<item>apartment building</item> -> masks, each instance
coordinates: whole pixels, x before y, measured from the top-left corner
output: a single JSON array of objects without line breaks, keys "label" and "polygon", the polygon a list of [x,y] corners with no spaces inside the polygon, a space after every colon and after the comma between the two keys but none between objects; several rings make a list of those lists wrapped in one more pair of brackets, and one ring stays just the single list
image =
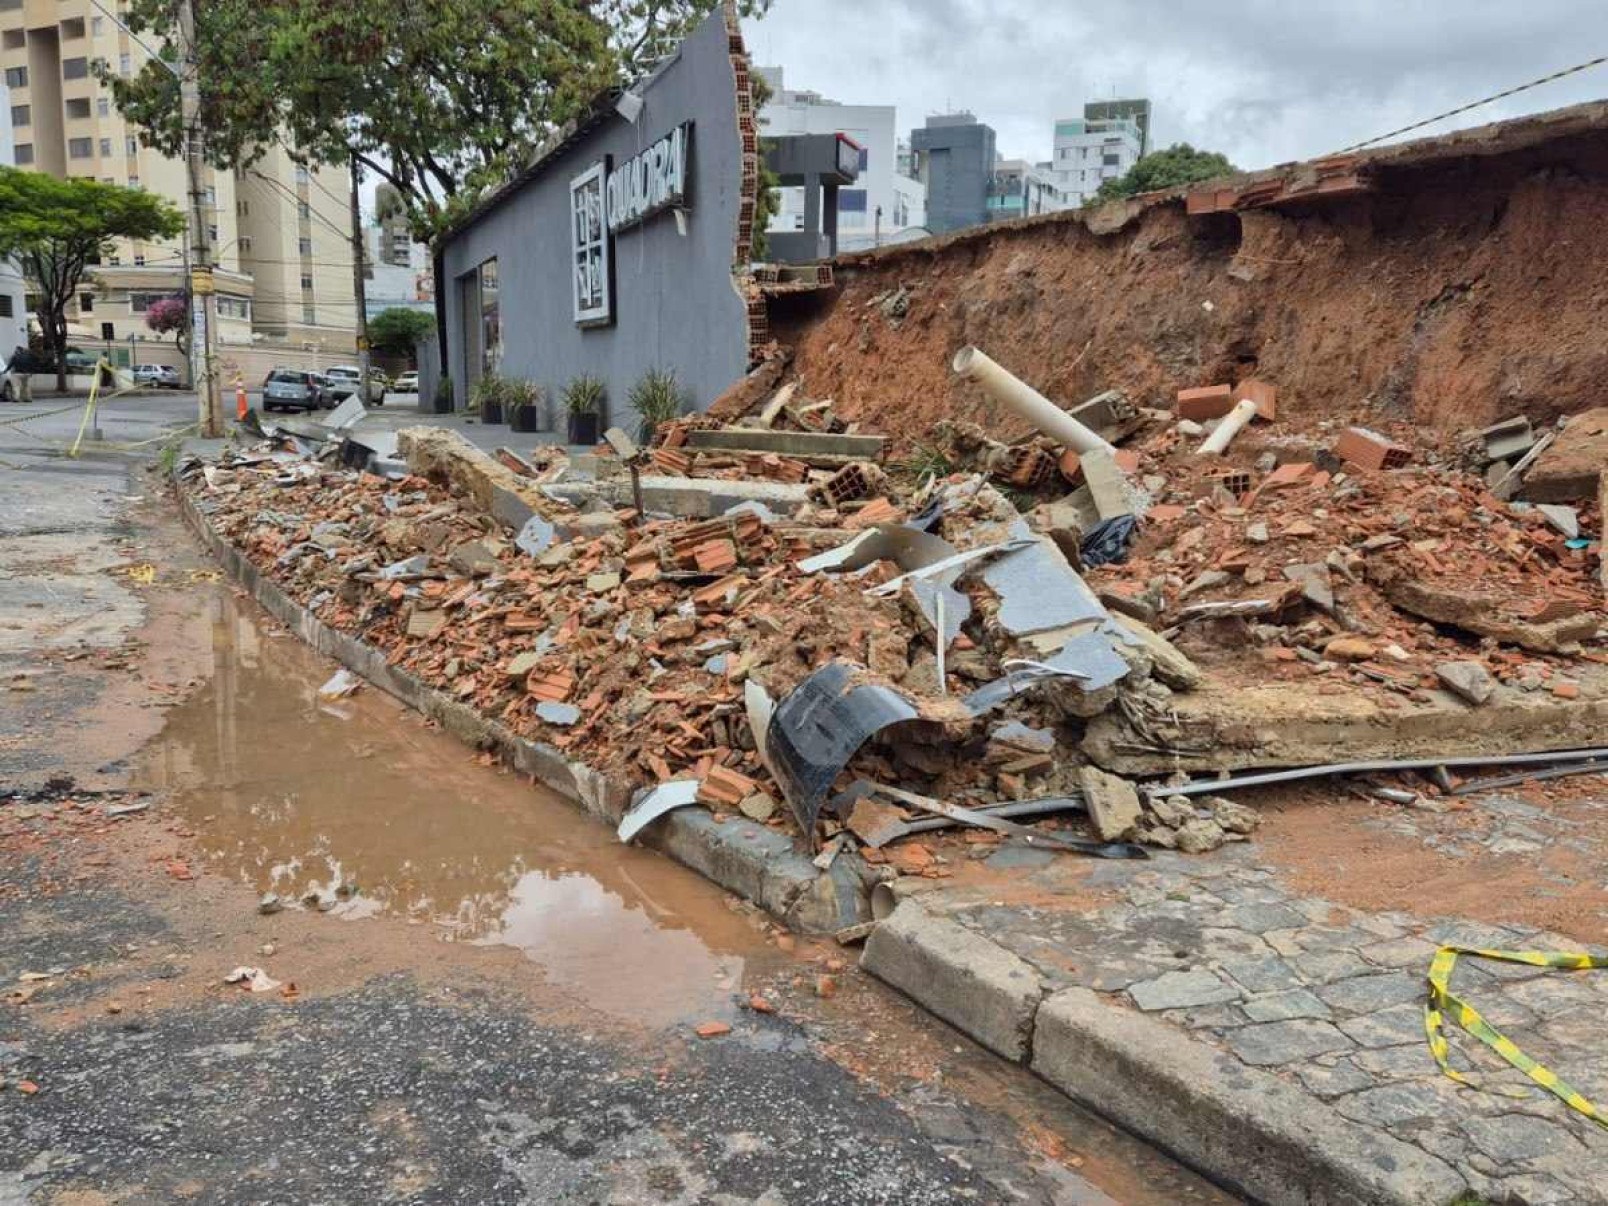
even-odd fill
[{"label": "apartment building", "polygon": [[[1058,120],[1055,125],[1052,166],[1069,205],[1076,207],[1090,200],[1104,181],[1121,177],[1139,160],[1147,144],[1150,114],[1149,101],[1092,102],[1085,106],[1085,117]],[[1129,106],[1115,116],[1090,116],[1091,113],[1119,113],[1112,106]]]},{"label": "apartment building", "polygon": [[[350,244],[344,233],[348,176],[340,171],[303,172],[277,147],[260,164],[243,173],[204,169],[204,212],[214,253],[220,345],[227,372],[233,346],[253,376],[266,351],[309,352],[323,344],[342,353],[353,347],[354,315]],[[149,56],[141,46],[89,0],[0,0],[0,77],[10,94],[4,113],[17,165],[64,178],[82,177],[151,190],[188,209],[186,165],[141,145],[135,128],[124,122],[93,68],[98,60],[122,76],[137,72]],[[171,338],[158,337],[145,326],[144,313],[152,301],[184,291],[187,260],[186,237],[168,241],[121,241],[97,268],[94,283],[81,293],[72,322],[118,363],[178,359]]]},{"label": "apartment building", "polygon": [[911,131],[910,146],[918,176],[927,190],[927,227],[934,235],[989,222],[989,183],[999,160],[994,130],[967,111],[927,117],[924,126]]},{"label": "apartment building", "polygon": [[[25,306],[25,292],[21,275],[10,261],[0,258],[0,364],[9,358],[15,348],[25,345],[27,340],[27,314]],[[9,124],[0,121],[0,166],[14,166],[14,147]],[[9,113],[10,105],[8,89],[0,82],[0,113]]]},{"label": "apartment building", "polygon": [[996,221],[1057,211],[1068,207],[1063,189],[1050,163],[1035,163],[1019,159],[997,161],[988,183],[987,204],[989,220]]},{"label": "apartment building", "polygon": [[[838,190],[838,248],[844,252],[898,240],[903,232],[925,227],[926,187],[909,174],[909,154],[897,138],[896,108],[889,105],[847,105],[810,91],[786,89],[782,67],[761,67],[757,69],[770,85],[773,95],[760,110],[756,121],[762,138],[818,134],[845,134],[860,146],[859,177],[853,186]],[[780,205],[769,226],[770,231],[789,232],[805,229],[803,187],[780,188]]]}]

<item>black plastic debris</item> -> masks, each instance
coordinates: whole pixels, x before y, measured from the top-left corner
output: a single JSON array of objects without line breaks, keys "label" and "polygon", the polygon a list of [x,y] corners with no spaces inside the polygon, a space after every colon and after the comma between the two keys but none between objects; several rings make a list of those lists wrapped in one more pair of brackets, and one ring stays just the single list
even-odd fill
[{"label": "black plastic debris", "polygon": [[1086,534],[1080,545],[1080,554],[1085,568],[1093,568],[1104,564],[1121,563],[1126,559],[1131,544],[1137,530],[1137,519],[1131,513],[1104,519]]}]

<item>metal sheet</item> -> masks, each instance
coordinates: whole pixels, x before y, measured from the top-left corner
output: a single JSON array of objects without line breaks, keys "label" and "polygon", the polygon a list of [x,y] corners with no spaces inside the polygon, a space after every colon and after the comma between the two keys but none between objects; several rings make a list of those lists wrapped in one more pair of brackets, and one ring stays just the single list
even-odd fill
[{"label": "metal sheet", "polygon": [[774,775],[813,851],[816,845],[816,823],[825,794],[861,746],[872,736],[891,725],[918,718],[917,709],[899,693],[881,684],[853,682],[864,669],[849,662],[831,661],[804,680],[775,708],[765,742]]},{"label": "metal sheet", "polygon": [[974,716],[981,716],[1013,696],[1035,685],[1052,679],[1071,680],[1085,693],[1101,690],[1120,680],[1130,672],[1130,666],[1113,647],[1112,638],[1101,630],[1081,634],[1070,639],[1055,656],[1042,662],[1015,661],[1006,663],[1007,675],[973,691],[961,701]]},{"label": "metal sheet", "polygon": [[1072,568],[1051,539],[1035,536],[1024,520],[1017,520],[1010,526],[1011,537],[1031,542],[991,564],[982,573],[984,583],[1001,599],[996,621],[1007,632],[1016,637],[1077,624],[1103,621],[1109,617],[1092,590]]},{"label": "metal sheet", "polygon": [[882,597],[896,595],[907,581],[931,579],[942,576],[945,581],[952,583],[962,576],[959,572],[950,577],[952,571],[963,570],[975,563],[991,558],[1000,557],[1019,549],[1025,548],[1027,542],[1013,539],[957,553],[953,556],[893,579],[867,591],[867,596]]},{"label": "metal sheet", "polygon": [[906,572],[923,569],[954,556],[957,551],[950,543],[932,534],[905,525],[879,524],[863,532],[847,543],[799,562],[797,567],[804,572],[850,572],[871,565],[880,560],[891,560]]},{"label": "metal sheet", "polygon": [[650,823],[669,812],[695,803],[700,784],[698,780],[678,780],[662,784],[643,795],[626,813],[618,826],[617,833],[620,841],[629,842]]}]

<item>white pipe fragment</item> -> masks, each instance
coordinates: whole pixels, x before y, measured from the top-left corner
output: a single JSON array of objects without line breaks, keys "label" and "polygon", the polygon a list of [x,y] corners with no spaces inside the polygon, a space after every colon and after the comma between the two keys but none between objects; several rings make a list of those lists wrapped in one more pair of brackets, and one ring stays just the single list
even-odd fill
[{"label": "white pipe fragment", "polygon": [[996,400],[1030,423],[1038,430],[1057,442],[1081,454],[1100,449],[1114,453],[1116,449],[1099,435],[1069,415],[975,347],[968,345],[957,352],[952,363],[953,372],[978,384]]},{"label": "white pipe fragment", "polygon": [[1257,412],[1257,405],[1252,399],[1246,399],[1237,403],[1232,411],[1224,417],[1219,425],[1198,449],[1197,455],[1202,456],[1221,455],[1242,429],[1248,425]]}]

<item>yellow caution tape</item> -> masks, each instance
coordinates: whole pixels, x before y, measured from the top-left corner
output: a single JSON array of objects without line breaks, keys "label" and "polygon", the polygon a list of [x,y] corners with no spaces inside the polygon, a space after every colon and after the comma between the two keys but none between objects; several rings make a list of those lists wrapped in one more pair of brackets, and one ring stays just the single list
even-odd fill
[{"label": "yellow caution tape", "polygon": [[1509,951],[1443,946],[1437,951],[1428,972],[1429,994],[1425,1009],[1425,1028],[1430,1050],[1442,1072],[1455,1081],[1476,1088],[1482,1087],[1469,1077],[1452,1069],[1448,1063],[1448,1042],[1442,1028],[1447,1015],[1509,1063],[1578,1112],[1608,1129],[1608,1114],[1552,1071],[1529,1057],[1466,1002],[1450,993],[1449,982],[1459,954],[1541,967],[1574,970],[1608,968],[1608,959],[1570,952]]},{"label": "yellow caution tape", "polygon": [[140,564],[127,567],[123,571],[126,577],[132,582],[143,585],[149,585],[155,582],[157,574],[156,566],[149,564]]}]

